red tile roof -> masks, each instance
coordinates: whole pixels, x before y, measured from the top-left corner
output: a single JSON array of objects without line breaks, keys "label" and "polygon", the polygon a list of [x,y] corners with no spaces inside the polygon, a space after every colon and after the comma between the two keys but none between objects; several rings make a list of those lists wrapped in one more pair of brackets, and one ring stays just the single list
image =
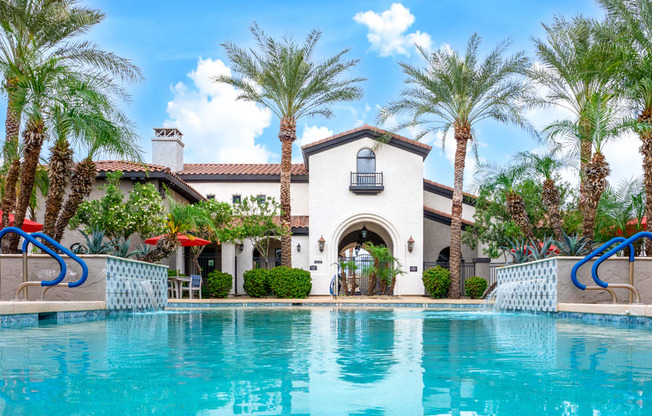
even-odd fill
[{"label": "red tile roof", "polygon": [[[452,220],[452,218],[451,214],[446,213],[426,206],[424,206],[424,210],[447,218]],[[462,219],[461,223],[468,226],[472,226],[474,223],[470,221]]]},{"label": "red tile roof", "polygon": [[[309,228],[309,216],[291,216],[291,228]],[[280,217],[275,217],[274,220],[276,224],[280,224]]]},{"label": "red tile roof", "polygon": [[[206,163],[199,163],[195,164],[184,164],[184,170],[178,173],[184,175],[280,175],[281,169],[280,164],[228,164]],[[291,164],[291,175],[307,175],[308,171],[303,164]]]},{"label": "red tile roof", "polygon": [[[424,183],[437,187],[445,189],[450,191],[453,192],[454,190],[453,188],[433,181],[424,178]],[[463,192],[463,195],[473,199],[477,199],[479,197],[470,193],[464,192]]]},{"label": "red tile roof", "polygon": [[[387,131],[371,125],[365,124],[363,126],[341,133],[310,143],[306,145],[302,146],[302,149],[307,149],[314,146],[336,139],[343,136],[365,130],[371,130],[371,131],[382,135],[388,133]],[[397,134],[393,134],[392,138],[425,149],[430,150],[433,148],[428,145],[423,143]]]},{"label": "red tile roof", "polygon": [[97,173],[112,172],[119,170],[125,173],[140,173],[148,175],[152,173],[157,173],[165,175],[172,179],[179,182],[189,193],[193,194],[197,199],[202,200],[206,198],[203,195],[183,180],[174,172],[172,172],[170,168],[160,165],[127,161],[111,160],[95,161],[96,169]]}]

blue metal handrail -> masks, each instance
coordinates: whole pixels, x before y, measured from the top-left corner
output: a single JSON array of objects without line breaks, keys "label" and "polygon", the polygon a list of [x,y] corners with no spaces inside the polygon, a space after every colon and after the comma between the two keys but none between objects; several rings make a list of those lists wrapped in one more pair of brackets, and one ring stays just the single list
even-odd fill
[{"label": "blue metal handrail", "polygon": [[[54,286],[62,282],[67,272],[67,267],[63,259],[59,255],[24,231],[16,227],[7,227],[0,230],[0,241],[7,233],[15,233],[22,237],[27,241],[29,241],[55,259],[59,263],[61,270],[57,278],[49,281],[45,280],[40,282],[40,286]],[[21,252],[26,253],[25,249],[25,245],[23,245]]]},{"label": "blue metal handrail", "polygon": [[[577,278],[577,273],[580,267],[582,266],[598,255],[602,254],[602,252],[617,242],[621,242],[625,241],[625,237],[615,237],[604,244],[575,264],[571,271],[571,279],[575,286],[582,290],[586,290],[587,286],[581,283]],[[634,249],[632,244],[629,244],[630,249],[629,262],[635,262],[634,253]],[[606,287],[605,285],[600,287]]]},{"label": "blue metal handrail", "polygon": [[[604,288],[608,288],[608,283],[605,282],[599,279],[598,272],[599,267],[601,263],[618,252],[629,246],[634,242],[642,238],[652,239],[652,232],[643,231],[638,233],[631,237],[625,240],[618,245],[602,255],[599,259],[595,261],[592,267],[592,276],[594,281],[600,286]],[[632,249],[630,252],[634,253]]]},{"label": "blue metal handrail", "polygon": [[[30,235],[35,238],[40,238],[46,241],[60,251],[65,254],[80,265],[82,269],[82,275],[77,281],[68,283],[66,284],[70,288],[79,287],[86,281],[89,273],[88,268],[85,262],[75,254],[67,248],[58,243],[58,242],[49,236],[41,232],[35,232]],[[25,252],[30,242],[26,239],[23,244],[22,251]]]}]

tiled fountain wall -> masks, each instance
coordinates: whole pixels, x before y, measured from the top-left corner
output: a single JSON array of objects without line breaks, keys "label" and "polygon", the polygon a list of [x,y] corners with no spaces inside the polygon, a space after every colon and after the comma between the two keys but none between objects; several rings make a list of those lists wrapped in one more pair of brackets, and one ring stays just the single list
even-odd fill
[{"label": "tiled fountain wall", "polygon": [[[497,269],[497,277],[498,287],[503,285],[503,291],[510,291],[512,295],[505,299],[504,305],[506,310],[540,311],[550,312],[557,311],[557,303],[611,303],[611,297],[606,291],[592,290],[583,291],[574,286],[570,277],[573,267],[582,257],[558,257],[539,261],[505,267]],[[634,284],[641,296],[641,302],[645,304],[652,304],[652,258],[636,258],[634,265]],[[600,268],[600,278],[609,283],[629,283],[629,263],[627,258],[611,258],[603,263]],[[596,286],[591,277],[591,270],[593,260],[582,266],[578,273],[578,280],[586,285]],[[627,303],[629,296],[629,291],[622,289],[615,289],[618,296],[618,303]]]},{"label": "tiled fountain wall", "polygon": [[508,310],[537,311],[549,312],[556,311],[557,303],[557,258],[498,268],[497,273],[497,279],[498,289],[508,289],[510,293],[502,307]]},{"label": "tiled fountain wall", "polygon": [[[86,255],[80,256],[86,263],[89,269],[88,280],[78,288],[57,287],[48,291],[44,300],[57,301],[105,301],[108,310],[160,310],[166,307],[167,299],[167,266],[158,265],[104,255]],[[16,288],[23,281],[22,260],[21,255],[0,255],[0,300],[13,300]],[[59,264],[48,256],[36,254],[28,256],[28,280],[52,280],[59,272]],[[81,269],[78,264],[64,257],[68,268],[68,275],[63,282],[70,282],[78,279],[81,275]],[[29,300],[40,299],[41,287],[29,288]]]}]

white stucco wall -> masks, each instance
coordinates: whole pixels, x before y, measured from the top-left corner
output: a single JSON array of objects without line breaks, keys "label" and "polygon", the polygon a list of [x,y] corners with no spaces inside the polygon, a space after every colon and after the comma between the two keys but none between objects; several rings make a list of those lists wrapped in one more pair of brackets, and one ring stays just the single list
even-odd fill
[{"label": "white stucco wall", "polygon": [[[443,196],[424,190],[423,193],[424,205],[428,207],[445,213],[450,215],[452,207],[452,200]],[[474,220],[475,208],[472,206],[465,204],[463,204],[462,218],[465,220],[472,221]]]},{"label": "white stucco wall", "polygon": [[[387,144],[376,149],[376,171],[383,172],[385,189],[377,195],[358,195],[349,190],[351,171],[356,171],[356,154],[363,148],[374,148],[378,142],[370,138],[363,138],[310,156],[309,165],[310,174],[309,191],[310,232],[309,261],[311,266],[317,266],[317,270],[311,272],[313,280],[313,294],[328,294],[331,279],[336,272],[336,264],[338,253],[338,242],[349,230],[360,229],[364,223],[369,230],[382,229],[392,239],[393,252],[407,273],[398,277],[394,294],[423,294],[421,276],[423,241],[423,157]],[[324,253],[318,251],[318,240],[322,234],[326,241]],[[414,251],[410,254],[407,249],[407,240],[411,237],[416,241]],[[417,272],[409,272],[410,266],[417,266]],[[322,264],[315,264],[316,259]]]},{"label": "white stucco wall", "polygon": [[[280,203],[280,182],[207,182],[186,180],[191,186],[204,196],[211,194],[215,195],[215,199],[219,201],[231,203],[233,195],[238,194],[244,198],[248,196],[255,196],[263,194],[269,197],[273,197]],[[309,190],[308,183],[302,182],[291,184],[291,193],[292,215],[309,215],[309,209],[308,205],[309,195]]]}]

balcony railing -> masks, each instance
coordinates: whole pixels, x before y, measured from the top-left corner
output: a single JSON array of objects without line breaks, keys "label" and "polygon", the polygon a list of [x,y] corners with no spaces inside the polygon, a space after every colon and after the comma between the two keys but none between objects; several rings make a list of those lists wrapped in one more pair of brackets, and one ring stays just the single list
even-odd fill
[{"label": "balcony railing", "polygon": [[371,172],[367,173],[357,172],[351,172],[350,180],[350,191],[357,193],[376,194],[384,190],[383,179],[383,172]]}]

